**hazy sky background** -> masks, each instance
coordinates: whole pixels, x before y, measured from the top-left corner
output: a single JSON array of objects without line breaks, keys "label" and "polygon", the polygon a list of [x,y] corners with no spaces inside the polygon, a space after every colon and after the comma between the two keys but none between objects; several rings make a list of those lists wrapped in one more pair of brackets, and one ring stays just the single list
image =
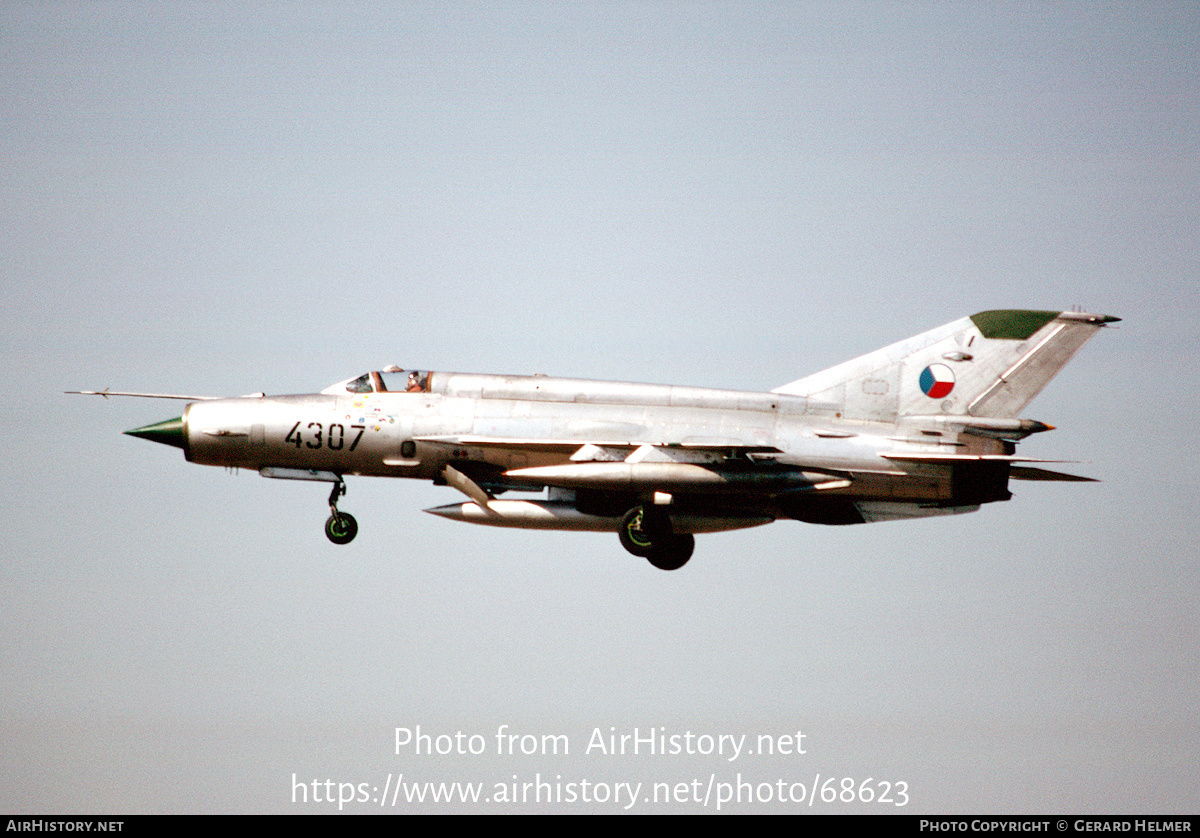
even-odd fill
[{"label": "hazy sky background", "polygon": [[[0,186],[4,479],[10,528],[1,555],[0,811],[36,813],[329,811],[337,806],[293,805],[293,778],[383,786],[389,771],[411,781],[516,782],[805,782],[843,777],[907,782],[908,813],[1194,812],[1199,793],[1197,416],[1199,13],[1196,3],[6,3],[0,6]],[[610,378],[764,390],[978,310],[1077,307],[1125,318],[1096,336],[1024,414],[1059,427],[1022,444],[1025,455],[1071,459],[1102,484],[1013,483],[1014,499],[968,516],[839,528],[790,523],[700,538],[689,566],[666,574],[623,552],[615,535],[494,530],[444,521],[419,510],[459,499],[452,489],[414,482],[353,478],[342,504],[362,526],[354,544],[335,548],[322,535],[327,488],[189,465],[178,451],[121,435],[122,430],[179,415],[182,403],[62,396],[63,389],[100,388],[219,394],[308,392],[379,365]],[[583,753],[594,728],[706,734],[806,734],[804,756],[606,756]],[[485,755],[394,754],[394,727],[486,736]],[[497,756],[493,734],[505,723],[516,733],[567,735],[569,755]],[[619,804],[497,807],[501,811],[621,811]],[[639,803],[635,811],[701,811],[700,805]],[[788,803],[732,806],[728,811],[802,811]],[[893,807],[817,805],[810,811],[893,811]]]}]

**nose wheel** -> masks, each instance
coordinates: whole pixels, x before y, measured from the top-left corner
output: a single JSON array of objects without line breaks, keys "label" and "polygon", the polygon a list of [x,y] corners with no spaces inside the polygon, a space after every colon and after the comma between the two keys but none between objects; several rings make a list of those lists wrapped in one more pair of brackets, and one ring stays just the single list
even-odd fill
[{"label": "nose wheel", "polygon": [[346,544],[354,539],[358,531],[358,525],[356,519],[348,513],[338,511],[337,506],[337,499],[346,493],[345,482],[339,478],[334,485],[329,498],[330,516],[325,523],[325,533],[328,539],[335,544]]}]

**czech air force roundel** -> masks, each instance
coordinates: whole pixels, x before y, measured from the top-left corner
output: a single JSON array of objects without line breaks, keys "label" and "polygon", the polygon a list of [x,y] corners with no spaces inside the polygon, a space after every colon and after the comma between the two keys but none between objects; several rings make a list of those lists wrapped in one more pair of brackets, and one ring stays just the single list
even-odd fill
[{"label": "czech air force roundel", "polygon": [[930,398],[942,398],[948,395],[953,389],[955,381],[953,371],[943,364],[933,364],[926,367],[921,373],[919,379],[920,388]]}]

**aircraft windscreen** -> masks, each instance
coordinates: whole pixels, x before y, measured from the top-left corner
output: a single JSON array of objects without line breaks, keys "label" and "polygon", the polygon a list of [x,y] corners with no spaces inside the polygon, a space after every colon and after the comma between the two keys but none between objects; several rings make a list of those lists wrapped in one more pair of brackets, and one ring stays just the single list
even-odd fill
[{"label": "aircraft windscreen", "polygon": [[370,373],[364,373],[364,374],[345,385],[348,392],[355,393],[369,393],[373,391]]}]

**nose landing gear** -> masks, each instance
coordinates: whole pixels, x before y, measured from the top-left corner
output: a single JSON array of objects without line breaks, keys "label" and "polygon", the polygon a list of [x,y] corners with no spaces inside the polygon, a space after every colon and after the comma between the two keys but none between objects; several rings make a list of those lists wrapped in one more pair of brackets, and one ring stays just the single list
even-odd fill
[{"label": "nose landing gear", "polygon": [[354,539],[358,531],[358,525],[356,519],[348,513],[338,511],[337,506],[337,499],[346,493],[345,482],[339,477],[335,483],[329,498],[330,516],[325,523],[325,533],[329,540],[336,544],[346,544]]}]

